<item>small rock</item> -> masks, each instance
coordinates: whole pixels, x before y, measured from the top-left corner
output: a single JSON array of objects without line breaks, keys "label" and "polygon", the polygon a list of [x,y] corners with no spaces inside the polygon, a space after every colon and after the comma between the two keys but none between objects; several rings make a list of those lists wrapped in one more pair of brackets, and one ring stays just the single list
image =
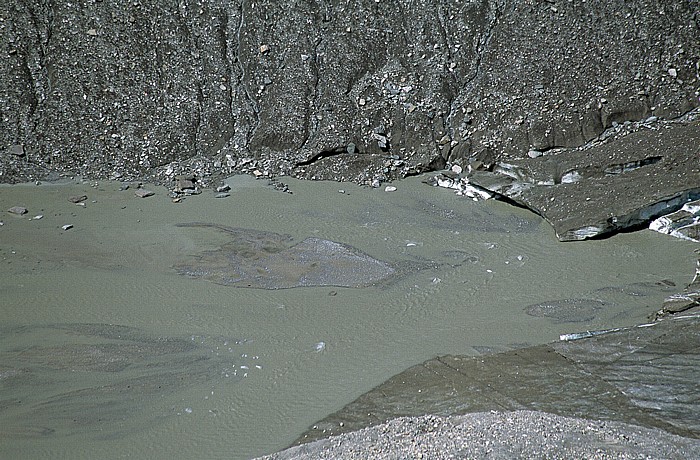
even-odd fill
[{"label": "small rock", "polygon": [[215,195],[215,198],[225,198],[230,196],[230,194],[225,192],[223,192]]},{"label": "small rock", "polygon": [[87,33],[88,35],[93,36],[97,36],[98,33],[97,33],[96,29],[92,28],[87,31]]},{"label": "small rock", "polygon": [[136,197],[145,198],[151,196],[155,194],[153,191],[151,191],[144,189],[138,189],[134,192]]},{"label": "small rock", "polygon": [[265,44],[264,44],[259,47],[261,55],[262,54],[265,54],[269,52],[270,48],[269,45]]},{"label": "small rock", "polygon": [[536,150],[529,150],[528,152],[528,156],[531,158],[536,158],[541,156],[544,154],[540,151]]},{"label": "small rock", "polygon": [[175,177],[176,181],[176,188],[178,191],[191,190],[196,188],[195,184],[196,178],[192,175],[179,175]]},{"label": "small rock", "polygon": [[70,229],[74,227],[73,226],[72,224],[66,224],[61,227],[63,231],[64,230],[65,231]]},{"label": "small rock", "polygon": [[23,215],[27,213],[28,212],[27,208],[20,206],[14,206],[7,210],[9,211],[7,212],[18,215]]},{"label": "small rock", "polygon": [[398,189],[394,186],[386,186],[385,189],[386,192],[393,192],[397,190]]},{"label": "small rock", "polygon": [[22,145],[16,144],[18,145],[14,145],[10,146],[8,150],[11,155],[15,155],[16,156],[21,157],[25,155],[24,147]]},{"label": "small rock", "polygon": [[453,172],[456,174],[461,174],[463,171],[462,167],[459,165],[452,165],[451,170]]},{"label": "small rock", "polygon": [[253,175],[257,178],[263,176],[263,173],[257,169],[253,171]]},{"label": "small rock", "polygon": [[68,198],[69,201],[73,203],[80,203],[88,199],[86,195],[75,195],[77,196],[72,196]]},{"label": "small rock", "polygon": [[354,154],[356,151],[356,145],[353,143],[348,143],[346,149],[347,153],[350,154]]},{"label": "small rock", "polygon": [[371,183],[371,186],[374,188],[379,188],[381,184],[381,183],[378,179],[374,179]]},{"label": "small rock", "polygon": [[39,220],[43,218],[44,216],[40,214],[35,216],[31,219],[34,220]]},{"label": "small rock", "polygon": [[668,71],[668,73],[671,77],[676,78],[677,76],[677,70],[674,68],[669,68]]},{"label": "small rock", "polygon": [[216,192],[219,193],[229,192],[231,189],[231,187],[227,184],[225,184],[218,187],[217,186]]}]

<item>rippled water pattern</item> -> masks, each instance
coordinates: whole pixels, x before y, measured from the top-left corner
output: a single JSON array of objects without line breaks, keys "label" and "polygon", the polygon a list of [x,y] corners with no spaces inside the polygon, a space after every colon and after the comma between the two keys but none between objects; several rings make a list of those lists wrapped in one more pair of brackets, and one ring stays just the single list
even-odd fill
[{"label": "rippled water pattern", "polygon": [[[493,201],[476,203],[421,183],[419,177],[400,182],[392,193],[345,184],[286,181],[293,194],[278,192],[264,182],[236,176],[229,199],[216,199],[208,192],[175,205],[159,187],[155,196],[142,199],[112,183],[0,187],[0,275],[0,458],[248,458],[285,447],[307,427],[398,372],[439,354],[479,354],[555,340],[560,334],[635,324],[644,320],[674,288],[687,284],[693,265],[693,244],[646,231],[594,242],[558,243],[549,227],[530,212]],[[197,257],[236,253],[231,232],[177,226],[192,221],[287,236],[293,242],[334,242],[387,265],[396,272],[374,284],[359,276],[361,288],[326,285],[277,289],[241,288],[177,273],[187,266],[194,276]],[[17,204],[30,209],[23,218],[4,212]],[[84,208],[71,203],[67,197],[87,194]]]}]

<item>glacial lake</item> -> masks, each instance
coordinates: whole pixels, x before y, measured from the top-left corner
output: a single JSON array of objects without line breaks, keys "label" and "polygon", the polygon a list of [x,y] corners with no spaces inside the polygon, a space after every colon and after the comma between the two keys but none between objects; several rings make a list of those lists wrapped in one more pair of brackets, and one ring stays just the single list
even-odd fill
[{"label": "glacial lake", "polygon": [[[695,261],[695,244],[645,230],[596,241],[559,243],[549,225],[531,212],[495,200],[477,202],[422,183],[420,176],[397,182],[395,192],[330,182],[305,182],[281,177],[292,193],[277,190],[266,181],[240,175],[229,179],[230,197],[217,199],[211,190],[172,204],[165,188],[144,186],[157,194],[141,199],[115,182],[67,182],[0,186],[0,418],[0,458],[250,458],[285,448],[315,422],[406,368],[442,354],[477,355],[558,340],[560,334],[640,324],[661,305],[663,298],[689,284]],[[177,266],[202,264],[202,254],[222,254],[221,248],[230,248],[231,233],[208,226],[178,226],[200,222],[226,228],[286,235],[293,243],[311,239],[336,242],[396,269],[388,278],[365,287],[317,286],[271,289],[237,287],[178,273]],[[25,206],[29,213],[19,217],[5,211],[14,206]],[[88,198],[77,205],[68,198],[83,195]]]}]

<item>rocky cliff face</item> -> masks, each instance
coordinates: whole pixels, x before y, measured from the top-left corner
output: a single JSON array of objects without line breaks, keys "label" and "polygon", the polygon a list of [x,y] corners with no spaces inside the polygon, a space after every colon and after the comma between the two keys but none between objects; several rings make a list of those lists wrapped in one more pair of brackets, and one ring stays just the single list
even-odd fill
[{"label": "rocky cliff face", "polygon": [[51,172],[76,172],[98,178],[150,177],[161,181],[181,172],[195,172],[199,177],[257,169],[264,174],[362,181],[383,180],[481,157],[522,158],[530,151],[582,145],[616,123],[655,116],[672,119],[698,106],[700,51],[700,6],[696,0],[397,0],[300,0],[281,2],[266,0],[167,0],[44,2],[5,0],[0,5],[0,181],[10,182],[44,177]]}]

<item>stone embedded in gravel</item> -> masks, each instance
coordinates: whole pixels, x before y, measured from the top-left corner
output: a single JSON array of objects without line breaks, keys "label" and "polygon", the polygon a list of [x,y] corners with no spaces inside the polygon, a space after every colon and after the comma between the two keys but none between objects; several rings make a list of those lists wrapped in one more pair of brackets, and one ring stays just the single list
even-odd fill
[{"label": "stone embedded in gravel", "polygon": [[14,155],[18,157],[21,157],[25,155],[24,147],[19,144],[14,145],[10,146],[8,150],[11,155]]},{"label": "stone embedded in gravel", "polygon": [[153,195],[156,194],[152,191],[144,189],[138,189],[134,192],[135,194],[135,196],[142,198],[148,197]]},{"label": "stone embedded in gravel", "polygon": [[195,187],[196,178],[192,175],[179,175],[175,177],[176,183],[176,190],[179,191],[193,190],[196,186]]},{"label": "stone embedded in gravel", "polygon": [[88,199],[86,195],[75,195],[77,196],[72,196],[68,198],[69,201],[73,203],[80,203]]},{"label": "stone embedded in gravel", "polygon": [[27,208],[20,206],[14,206],[8,209],[8,213],[19,215],[23,215],[27,213],[28,212]]}]

